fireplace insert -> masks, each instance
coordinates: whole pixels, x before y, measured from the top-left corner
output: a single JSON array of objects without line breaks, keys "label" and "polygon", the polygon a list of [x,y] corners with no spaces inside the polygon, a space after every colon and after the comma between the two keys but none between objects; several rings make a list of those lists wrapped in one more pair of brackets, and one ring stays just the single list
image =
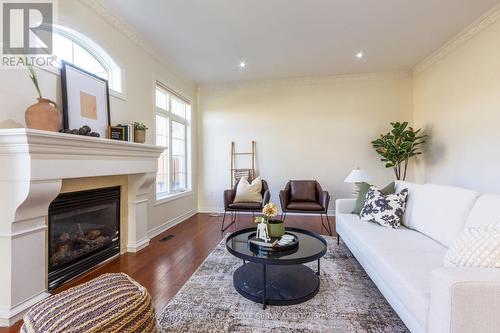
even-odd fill
[{"label": "fireplace insert", "polygon": [[102,262],[120,253],[120,187],[111,187],[92,190],[67,193],[60,194],[49,206],[48,223],[48,289],[51,290]]}]

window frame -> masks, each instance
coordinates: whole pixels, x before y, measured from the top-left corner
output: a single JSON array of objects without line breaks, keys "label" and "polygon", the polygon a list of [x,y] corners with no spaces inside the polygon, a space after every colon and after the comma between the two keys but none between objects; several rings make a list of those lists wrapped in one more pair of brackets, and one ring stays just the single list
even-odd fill
[{"label": "window frame", "polygon": [[[192,194],[191,153],[191,135],[192,103],[187,99],[181,96],[163,84],[159,80],[155,80],[154,85],[154,91],[153,95],[154,107],[155,131],[157,127],[157,115],[167,119],[168,139],[168,146],[166,150],[168,158],[168,192],[158,192],[157,182],[156,178],[160,170],[157,171],[155,179],[155,204],[159,204],[177,199]],[[172,122],[176,122],[184,126],[184,181],[185,185],[183,188],[172,190],[173,179],[173,149],[172,144],[173,140],[172,127]],[[175,114],[172,110],[172,98],[180,100],[185,106],[185,117]],[[167,95],[167,110],[157,106],[156,100],[157,90],[161,91]],[[157,136],[155,132],[155,144],[157,144]]]},{"label": "window frame", "polygon": [[[85,51],[108,72],[108,82],[110,95],[121,99],[126,100],[125,72],[121,66],[98,44],[86,36],[79,32],[64,26],[54,24],[51,27],[53,34],[60,36],[68,40],[82,48]],[[60,70],[61,68],[55,65],[41,66],[40,68],[46,70],[60,76]],[[116,90],[115,81],[120,87],[122,91]],[[67,61],[69,63],[74,65],[73,61]],[[63,60],[58,58],[57,61],[59,62]],[[87,70],[85,67],[81,69]],[[56,57],[58,55],[53,53]],[[75,66],[82,67],[77,65]]]}]

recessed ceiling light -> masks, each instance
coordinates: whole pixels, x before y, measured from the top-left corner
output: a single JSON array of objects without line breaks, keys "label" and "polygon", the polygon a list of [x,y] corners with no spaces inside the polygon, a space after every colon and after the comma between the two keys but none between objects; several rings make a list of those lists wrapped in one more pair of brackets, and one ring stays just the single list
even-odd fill
[{"label": "recessed ceiling light", "polygon": [[241,69],[245,68],[247,64],[246,63],[245,61],[241,61],[239,64],[239,66]]},{"label": "recessed ceiling light", "polygon": [[362,59],[364,57],[364,53],[361,51],[360,51],[356,53],[355,57],[358,59]]}]

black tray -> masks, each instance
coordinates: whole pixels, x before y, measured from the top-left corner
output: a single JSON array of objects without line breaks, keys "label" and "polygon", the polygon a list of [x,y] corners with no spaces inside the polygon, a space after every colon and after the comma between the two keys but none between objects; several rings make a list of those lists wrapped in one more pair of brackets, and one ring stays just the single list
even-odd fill
[{"label": "black tray", "polygon": [[[287,251],[292,250],[298,247],[298,237],[294,234],[289,232],[285,232],[286,235],[290,235],[294,237],[294,241],[288,244],[283,246],[277,245],[273,247],[269,247],[257,244],[250,242],[251,239],[256,239],[255,236],[256,236],[256,232],[252,233],[248,236],[248,243],[251,248],[257,250],[257,251],[276,252]],[[271,238],[271,244],[275,241],[280,238]],[[259,241],[263,241],[261,240],[259,239]]]}]

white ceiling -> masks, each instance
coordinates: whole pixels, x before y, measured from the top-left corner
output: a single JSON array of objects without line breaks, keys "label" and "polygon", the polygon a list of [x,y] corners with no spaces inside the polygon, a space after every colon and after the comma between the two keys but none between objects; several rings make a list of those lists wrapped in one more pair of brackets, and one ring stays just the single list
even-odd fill
[{"label": "white ceiling", "polygon": [[[234,81],[389,71],[408,70],[497,4],[498,0],[168,0],[102,0],[102,4],[142,35],[144,39],[198,83],[214,83]],[[362,49],[366,57],[360,61],[355,59],[354,54]],[[239,70],[238,63],[244,59],[248,65],[244,70]]]}]

